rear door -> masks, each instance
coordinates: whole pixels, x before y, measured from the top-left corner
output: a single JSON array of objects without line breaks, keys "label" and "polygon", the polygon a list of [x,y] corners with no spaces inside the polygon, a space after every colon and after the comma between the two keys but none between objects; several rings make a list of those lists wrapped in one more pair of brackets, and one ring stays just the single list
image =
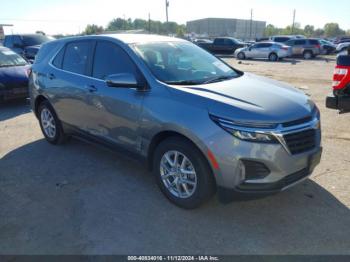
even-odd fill
[{"label": "rear door", "polygon": [[51,66],[48,70],[46,76],[46,85],[53,100],[54,107],[61,121],[74,127],[87,131],[89,118],[88,114],[89,106],[87,102],[87,96],[90,92],[89,85],[90,81],[88,65],[91,63],[93,49],[95,42],[91,40],[86,40],[82,41],[75,41],[67,43],[64,48],[61,49],[53,60]]},{"label": "rear door", "polygon": [[105,40],[99,40],[96,44],[91,73],[92,78],[88,80],[90,85],[96,90],[88,94],[89,116],[88,127],[90,132],[94,135],[117,144],[132,151],[137,151],[140,140],[138,133],[139,129],[139,120],[142,108],[143,97],[148,93],[145,91],[140,91],[136,88],[124,87],[111,87],[106,84],[105,79],[111,75],[128,73],[134,75],[139,82],[145,83],[143,77],[129,55],[117,44],[113,42]]},{"label": "rear door", "polygon": [[293,55],[298,55],[298,56],[303,54],[304,50],[305,47],[307,43],[306,40],[302,39],[298,39],[294,41],[294,44],[292,48]]},{"label": "rear door", "polygon": [[268,58],[269,55],[271,50],[270,51],[272,44],[268,43],[262,43],[258,45],[260,46],[259,47],[257,53],[257,58]]}]

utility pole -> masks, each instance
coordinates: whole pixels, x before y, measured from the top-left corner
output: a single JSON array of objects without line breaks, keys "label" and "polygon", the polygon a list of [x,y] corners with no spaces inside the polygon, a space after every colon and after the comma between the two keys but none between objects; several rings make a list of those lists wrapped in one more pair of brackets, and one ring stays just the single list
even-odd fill
[{"label": "utility pole", "polygon": [[249,38],[251,38],[248,40],[252,40],[252,30],[253,16],[253,9],[249,10],[251,11],[250,24],[250,34]]},{"label": "utility pole", "polygon": [[168,14],[169,0],[165,0],[166,8],[166,21],[168,24]]},{"label": "utility pole", "polygon": [[169,4],[169,0],[165,0],[166,10],[166,30],[168,34],[169,32],[168,17],[168,10]]},{"label": "utility pole", "polygon": [[295,21],[296,10],[294,8],[293,13],[293,17],[292,30],[292,35],[294,33]]},{"label": "utility pole", "polygon": [[148,17],[148,29],[150,35],[151,32],[151,17],[149,12]]}]

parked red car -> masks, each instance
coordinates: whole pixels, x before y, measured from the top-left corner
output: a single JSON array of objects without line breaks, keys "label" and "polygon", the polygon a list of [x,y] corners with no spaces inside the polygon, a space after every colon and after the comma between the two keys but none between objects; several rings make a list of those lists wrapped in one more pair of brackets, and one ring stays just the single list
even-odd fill
[{"label": "parked red car", "polygon": [[337,109],[341,112],[350,112],[350,49],[348,49],[348,55],[342,55],[338,56],[337,60],[337,64],[334,71],[333,80],[333,94],[326,98],[326,108]]}]

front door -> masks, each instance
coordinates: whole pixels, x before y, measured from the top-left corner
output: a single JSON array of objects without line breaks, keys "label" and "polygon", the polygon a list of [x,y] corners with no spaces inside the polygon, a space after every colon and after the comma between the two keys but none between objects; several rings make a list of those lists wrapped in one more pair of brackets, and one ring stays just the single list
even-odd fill
[{"label": "front door", "polygon": [[132,151],[137,150],[140,144],[139,127],[140,118],[145,91],[140,91],[136,88],[124,87],[111,87],[106,84],[105,79],[111,75],[125,73],[133,74],[138,79],[140,79],[140,74],[135,65],[129,56],[121,47],[114,43],[109,41],[97,41],[94,56],[91,75],[92,77],[89,84],[93,90],[88,96],[87,102],[89,105],[89,132],[96,136],[118,144]]}]

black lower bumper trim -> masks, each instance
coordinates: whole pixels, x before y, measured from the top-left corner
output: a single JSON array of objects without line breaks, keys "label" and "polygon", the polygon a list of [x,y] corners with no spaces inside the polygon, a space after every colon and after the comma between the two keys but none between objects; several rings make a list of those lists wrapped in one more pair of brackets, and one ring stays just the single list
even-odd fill
[{"label": "black lower bumper trim", "polygon": [[350,111],[350,96],[335,96],[331,95],[326,97],[326,106],[327,108],[341,110],[346,111]]}]

